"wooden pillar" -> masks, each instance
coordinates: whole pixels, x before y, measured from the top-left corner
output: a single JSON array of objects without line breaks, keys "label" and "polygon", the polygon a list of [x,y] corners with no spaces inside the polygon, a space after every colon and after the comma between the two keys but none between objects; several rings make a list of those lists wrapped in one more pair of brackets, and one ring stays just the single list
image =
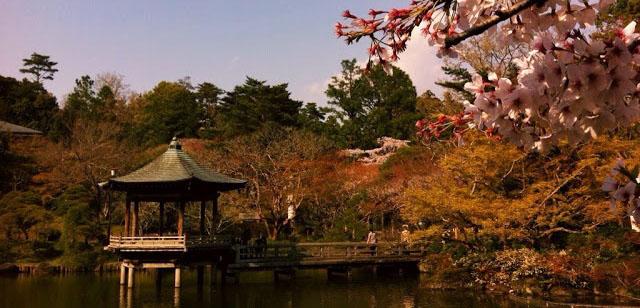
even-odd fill
[{"label": "wooden pillar", "polygon": [[134,271],[135,271],[134,267],[129,267],[128,270],[128,285],[127,283],[128,288],[133,288],[134,284]]},{"label": "wooden pillar", "polygon": [[212,210],[211,208],[212,215],[211,213],[212,221],[212,226],[210,232],[211,235],[214,235],[216,230],[219,219],[218,205],[218,201],[219,193],[216,192],[212,200]]},{"label": "wooden pillar", "polygon": [[206,201],[201,201],[200,208],[200,230],[200,236],[204,236],[205,234],[205,217]]},{"label": "wooden pillar", "polygon": [[159,235],[162,236],[164,231],[164,201],[161,201],[159,204]]},{"label": "wooden pillar", "polygon": [[178,235],[184,235],[184,218],[185,206],[184,202],[180,201],[178,203],[178,212],[177,231]]},{"label": "wooden pillar", "polygon": [[125,263],[121,263],[120,268],[120,285],[125,285],[126,283],[126,277],[127,273],[126,271],[127,269],[124,264]]},{"label": "wooden pillar", "polygon": [[135,201],[134,203],[134,207],[132,220],[131,225],[132,223],[132,232],[131,236],[138,236],[139,234],[139,201]]},{"label": "wooden pillar", "polygon": [[109,239],[111,235],[111,190],[107,191],[107,205],[107,238]]},{"label": "wooden pillar", "polygon": [[181,269],[178,265],[175,269],[175,274],[174,287],[176,288],[180,288],[181,286]]},{"label": "wooden pillar", "polygon": [[131,200],[128,199],[128,197],[125,204],[124,221],[124,235],[126,236],[130,236],[130,232],[131,214]]}]

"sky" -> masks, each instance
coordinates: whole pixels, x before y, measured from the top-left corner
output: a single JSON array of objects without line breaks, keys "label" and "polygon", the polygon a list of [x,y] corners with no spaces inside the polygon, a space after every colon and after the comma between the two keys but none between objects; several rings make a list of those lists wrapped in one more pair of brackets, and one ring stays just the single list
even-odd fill
[{"label": "sky", "polygon": [[[83,75],[95,76],[100,73],[108,72],[121,74],[132,90],[140,93],[151,89],[161,80],[175,81],[189,75],[193,83],[209,81],[226,90],[231,90],[250,76],[271,83],[288,83],[293,97],[308,102],[326,103],[324,92],[331,77],[339,73],[341,59],[355,58],[364,63],[366,59],[366,42],[349,46],[334,35],[333,24],[342,20],[341,13],[345,8],[363,16],[370,8],[404,7],[409,1],[371,0],[367,1],[307,0],[249,0],[220,1],[119,0],[99,1],[75,0],[0,0],[0,75],[22,78],[22,60],[34,52],[48,55],[57,62],[59,71],[54,80],[45,82],[45,87],[62,101],[73,88],[75,79]],[[421,36],[416,36],[397,64],[410,75],[419,94],[429,89],[437,93],[442,92],[432,83],[442,77],[440,61]]]}]

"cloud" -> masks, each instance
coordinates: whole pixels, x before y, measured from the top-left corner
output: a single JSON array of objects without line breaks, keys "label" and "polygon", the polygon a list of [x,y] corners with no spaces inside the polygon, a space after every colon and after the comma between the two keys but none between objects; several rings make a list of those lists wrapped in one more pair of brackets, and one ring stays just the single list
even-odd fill
[{"label": "cloud", "polygon": [[306,102],[314,102],[322,106],[327,106],[326,102],[327,98],[326,97],[325,92],[330,82],[330,78],[321,81],[317,81],[304,85],[302,90],[298,96],[302,100]]},{"label": "cloud", "polygon": [[[427,90],[431,90],[438,95],[442,94],[442,88],[436,85],[435,82],[446,77],[441,69],[443,64],[442,60],[436,56],[437,51],[436,47],[429,46],[426,40],[422,34],[416,31],[409,42],[407,48],[400,56],[398,62],[394,64],[408,74],[417,90],[419,96]],[[331,81],[331,77],[324,80],[317,81],[304,85],[299,93],[298,97],[306,102],[315,102],[321,105],[326,105],[326,99],[325,91]],[[366,60],[358,59],[357,64],[362,67],[366,66]],[[340,72],[338,71],[331,76],[339,76]]]},{"label": "cloud", "polygon": [[444,77],[441,67],[444,62],[436,56],[437,48],[429,46],[424,36],[417,31],[414,31],[412,38],[408,43],[407,49],[399,55],[400,58],[395,65],[405,71],[411,78],[416,88],[419,96],[427,90],[431,90],[438,95],[442,93],[442,89],[433,83]]}]

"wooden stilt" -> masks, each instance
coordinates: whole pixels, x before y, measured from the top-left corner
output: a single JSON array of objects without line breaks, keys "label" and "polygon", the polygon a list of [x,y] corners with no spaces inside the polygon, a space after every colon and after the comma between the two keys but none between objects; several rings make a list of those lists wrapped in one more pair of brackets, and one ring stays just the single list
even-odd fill
[{"label": "wooden stilt", "polygon": [[126,272],[126,268],[124,264],[125,263],[121,263],[120,268],[120,285],[125,285],[126,283],[126,277],[127,273]]},{"label": "wooden stilt", "polygon": [[174,287],[176,288],[180,288],[181,286],[181,268],[177,266],[175,269],[175,274]]},{"label": "wooden stilt", "polygon": [[134,267],[129,267],[128,270],[128,279],[127,284],[128,288],[133,288],[134,284],[134,274],[135,270]]}]

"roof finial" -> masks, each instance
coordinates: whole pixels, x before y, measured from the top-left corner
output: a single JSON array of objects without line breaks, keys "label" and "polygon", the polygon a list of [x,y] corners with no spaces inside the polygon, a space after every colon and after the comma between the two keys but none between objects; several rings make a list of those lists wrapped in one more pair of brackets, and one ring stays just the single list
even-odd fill
[{"label": "roof finial", "polygon": [[169,149],[174,149],[181,150],[181,144],[179,142],[177,137],[175,135],[172,139],[172,140],[169,145]]}]

